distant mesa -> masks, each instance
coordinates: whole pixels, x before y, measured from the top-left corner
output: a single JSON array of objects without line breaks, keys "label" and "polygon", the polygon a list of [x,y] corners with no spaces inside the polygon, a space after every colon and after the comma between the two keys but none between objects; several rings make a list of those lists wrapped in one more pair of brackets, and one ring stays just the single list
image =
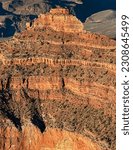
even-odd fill
[{"label": "distant mesa", "polygon": [[37,30],[35,29],[42,28],[51,28],[56,31],[69,32],[82,32],[84,27],[83,26],[82,22],[79,21],[81,20],[78,20],[75,16],[71,15],[68,9],[66,9],[58,7],[58,8],[51,9],[50,12],[49,12],[45,14],[40,14],[37,19],[36,18],[32,24],[28,22],[27,24],[26,22],[26,26],[27,30],[33,29]]},{"label": "distant mesa", "polygon": [[96,33],[105,35],[111,38],[116,39],[116,12],[113,10],[105,10],[94,14],[87,18],[84,24],[84,29],[93,33]]}]

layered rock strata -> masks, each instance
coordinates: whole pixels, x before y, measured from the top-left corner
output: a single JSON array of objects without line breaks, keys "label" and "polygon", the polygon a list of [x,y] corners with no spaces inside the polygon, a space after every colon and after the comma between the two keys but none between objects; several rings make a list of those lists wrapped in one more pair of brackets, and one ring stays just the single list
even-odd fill
[{"label": "layered rock strata", "polygon": [[[83,150],[115,150],[115,66],[115,41],[112,40],[105,36],[90,33],[83,30],[81,22],[69,14],[68,10],[58,8],[52,10],[45,15],[40,15],[40,17],[33,22],[31,26],[28,26],[28,29],[20,34],[16,34],[12,39],[0,43],[0,101],[1,111],[0,116],[1,120],[0,129],[0,149],[5,150],[11,149],[16,150]],[[47,23],[45,20],[47,17]]]},{"label": "layered rock strata", "polygon": [[[50,13],[42,14],[40,14],[36,21],[35,20],[31,28],[33,29],[37,28],[41,28],[43,29],[47,28],[51,28],[55,30],[55,31],[70,32],[81,32],[83,29],[83,24],[76,18],[72,15],[70,15],[68,10],[67,9],[59,8],[58,7],[58,11],[57,13],[56,9],[51,9]],[[30,29],[30,23],[27,23],[27,29]]]}]

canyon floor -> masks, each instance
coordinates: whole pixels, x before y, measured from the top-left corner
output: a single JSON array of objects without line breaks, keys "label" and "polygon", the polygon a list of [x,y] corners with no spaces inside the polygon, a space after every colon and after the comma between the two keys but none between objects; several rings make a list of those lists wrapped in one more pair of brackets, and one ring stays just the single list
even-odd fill
[{"label": "canyon floor", "polygon": [[115,88],[116,83],[115,79],[116,75],[116,58],[116,45],[115,41],[106,36],[92,33],[84,30],[84,26],[75,16],[71,15],[67,9],[60,8],[56,8],[45,14],[41,14],[31,23],[27,21],[26,30],[20,33],[16,33],[11,39],[0,41],[0,124],[0,150],[115,150],[115,97],[116,93]]}]

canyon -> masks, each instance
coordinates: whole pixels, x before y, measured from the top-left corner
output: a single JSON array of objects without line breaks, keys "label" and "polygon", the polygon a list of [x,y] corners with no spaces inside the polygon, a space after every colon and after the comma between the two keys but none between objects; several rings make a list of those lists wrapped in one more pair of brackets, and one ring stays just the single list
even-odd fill
[{"label": "canyon", "polygon": [[34,21],[26,23],[26,30],[20,33],[16,33],[11,39],[0,41],[0,124],[0,150],[115,150],[115,108],[116,104],[115,100],[116,94],[116,58],[116,42],[108,37],[103,35],[95,34],[85,30],[81,21],[71,14],[68,9],[57,7],[44,14],[40,14]]},{"label": "canyon", "polygon": [[[116,38],[115,31],[115,20],[116,16],[112,14],[110,17],[110,12],[116,13],[115,12],[116,8],[116,0],[109,0],[108,2],[105,0],[100,0],[102,1],[96,0],[91,1],[85,0],[56,0],[52,1],[48,0],[1,0],[0,3],[0,41],[4,38],[10,38],[17,32],[21,32],[25,30],[26,23],[29,21],[33,21],[34,19],[38,17],[38,15],[43,14],[50,11],[51,8],[55,8],[59,6],[64,8],[68,8],[70,13],[75,16],[81,21],[82,21],[84,26],[85,30],[91,31],[93,33],[97,33],[106,35],[114,39]],[[103,20],[100,22],[92,22],[91,20],[94,16],[94,19],[96,15],[98,20],[102,18],[103,16]],[[108,17],[106,17],[108,13],[109,15]],[[108,18],[112,18],[112,20],[110,19]],[[104,15],[103,13],[104,10]]]}]

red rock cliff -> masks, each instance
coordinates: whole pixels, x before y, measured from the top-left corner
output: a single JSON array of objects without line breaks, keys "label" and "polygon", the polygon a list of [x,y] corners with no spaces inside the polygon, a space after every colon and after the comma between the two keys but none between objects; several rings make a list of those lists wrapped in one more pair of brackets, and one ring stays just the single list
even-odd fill
[{"label": "red rock cliff", "polygon": [[[72,15],[70,15],[68,10],[67,9],[59,8],[57,9],[50,9],[52,10],[48,13],[44,14],[40,14],[39,16],[34,22],[31,28],[38,28],[36,29],[41,28],[51,28],[56,31],[71,32],[82,32],[83,28],[83,24],[76,18]],[[30,23],[27,23],[27,29],[30,29]]]},{"label": "red rock cliff", "polygon": [[115,150],[115,72],[115,42],[107,37],[102,35],[92,34],[83,30],[82,25],[75,17],[69,14],[68,10],[58,8],[50,10],[50,13],[40,15],[27,30],[20,34],[16,34],[12,39],[0,43],[0,105],[1,109],[0,114],[0,149],[3,150],[85,150]]}]

